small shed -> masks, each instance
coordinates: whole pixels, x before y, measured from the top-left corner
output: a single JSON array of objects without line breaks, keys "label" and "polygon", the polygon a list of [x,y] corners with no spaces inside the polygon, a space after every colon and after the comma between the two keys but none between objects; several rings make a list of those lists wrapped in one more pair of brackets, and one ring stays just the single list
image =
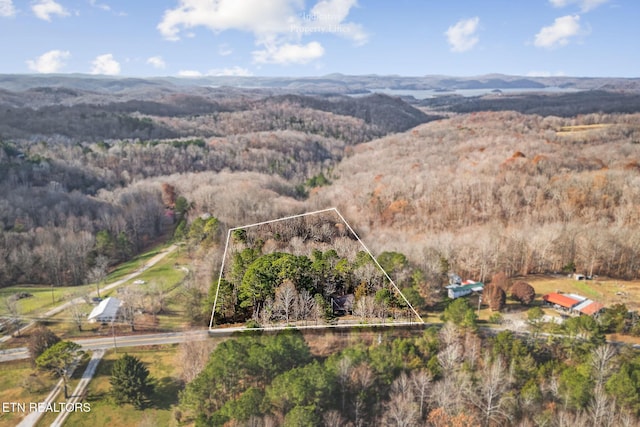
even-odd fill
[{"label": "small shed", "polygon": [[108,297],[100,302],[96,307],[92,310],[87,319],[91,322],[109,323],[117,320],[118,319],[120,307],[122,303],[120,299],[113,297]]}]

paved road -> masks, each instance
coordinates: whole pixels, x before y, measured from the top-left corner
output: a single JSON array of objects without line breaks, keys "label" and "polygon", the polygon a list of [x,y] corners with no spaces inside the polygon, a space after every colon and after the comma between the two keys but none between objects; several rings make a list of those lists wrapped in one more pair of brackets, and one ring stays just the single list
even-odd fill
[{"label": "paved road", "polygon": [[[100,289],[104,292],[119,286],[128,281],[136,277],[157,263],[178,248],[176,245],[171,245],[165,250],[150,259],[141,267],[123,278],[109,284]],[[84,302],[84,297],[79,297],[51,309],[38,317],[44,319],[51,317],[67,309],[74,304],[79,304]],[[31,321],[20,329],[20,333],[32,327],[35,323],[35,321]],[[0,343],[6,342],[13,337],[10,335],[7,335],[0,337]],[[89,297],[93,297],[97,296],[97,291],[89,293]]]},{"label": "paved road", "polygon": [[[66,402],[68,408],[71,405],[75,405],[81,401],[85,393],[87,387],[94,375],[98,365],[105,352],[104,350],[98,350],[93,352],[92,357],[87,366],[80,381],[70,397]],[[62,411],[51,425],[51,427],[61,427],[71,412],[67,411]]]},{"label": "paved road", "polygon": [[[41,412],[38,410],[36,411],[32,411],[25,417],[22,420],[17,427],[33,427],[46,412],[45,411]],[[41,404],[45,408],[50,405],[55,403],[56,399],[60,392],[64,390],[64,384],[61,378],[54,387],[50,393]],[[71,377],[77,366],[80,360],[76,360],[69,370],[68,376]]]},{"label": "paved road", "polygon": [[[195,331],[168,333],[147,334],[141,335],[116,336],[115,341],[113,336],[98,338],[82,339],[74,340],[77,344],[81,345],[82,349],[86,351],[105,350],[113,348],[144,346],[147,345],[159,345],[180,343],[185,341],[202,340],[206,339],[209,335],[208,330],[196,330]],[[0,363],[15,360],[27,359],[29,356],[28,350],[24,347],[0,351]]]}]

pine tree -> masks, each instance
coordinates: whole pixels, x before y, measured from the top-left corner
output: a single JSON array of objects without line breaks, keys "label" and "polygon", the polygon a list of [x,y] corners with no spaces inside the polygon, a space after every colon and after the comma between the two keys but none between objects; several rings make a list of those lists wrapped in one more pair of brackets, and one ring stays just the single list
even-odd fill
[{"label": "pine tree", "polygon": [[115,362],[112,368],[110,383],[112,387],[112,395],[116,403],[121,404],[126,403],[130,403],[135,407],[139,409],[143,407],[145,402],[153,391],[153,385],[149,376],[149,371],[138,358],[125,354]]}]

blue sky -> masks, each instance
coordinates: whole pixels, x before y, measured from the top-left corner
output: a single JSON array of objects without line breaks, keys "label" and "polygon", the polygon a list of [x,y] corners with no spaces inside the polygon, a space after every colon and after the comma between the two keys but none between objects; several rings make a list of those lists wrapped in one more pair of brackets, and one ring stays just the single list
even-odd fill
[{"label": "blue sky", "polygon": [[318,76],[334,73],[420,76],[434,74],[470,76],[492,73],[519,75],[551,75],[618,77],[639,77],[640,2],[634,0],[270,0],[0,0],[0,73],[86,73],[128,76],[252,75],[257,76]]}]

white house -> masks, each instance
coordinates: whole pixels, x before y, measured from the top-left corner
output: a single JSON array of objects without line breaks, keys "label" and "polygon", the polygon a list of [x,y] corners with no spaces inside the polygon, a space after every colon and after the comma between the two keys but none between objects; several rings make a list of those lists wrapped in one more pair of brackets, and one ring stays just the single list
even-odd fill
[{"label": "white house", "polygon": [[466,281],[464,285],[450,285],[445,287],[448,291],[448,298],[455,299],[464,296],[468,295],[474,292],[479,292],[483,290],[484,284],[480,282]]},{"label": "white house", "polygon": [[94,322],[107,323],[118,320],[119,310],[122,303],[118,298],[112,297],[108,297],[100,302],[91,312],[88,317],[89,322]]}]

